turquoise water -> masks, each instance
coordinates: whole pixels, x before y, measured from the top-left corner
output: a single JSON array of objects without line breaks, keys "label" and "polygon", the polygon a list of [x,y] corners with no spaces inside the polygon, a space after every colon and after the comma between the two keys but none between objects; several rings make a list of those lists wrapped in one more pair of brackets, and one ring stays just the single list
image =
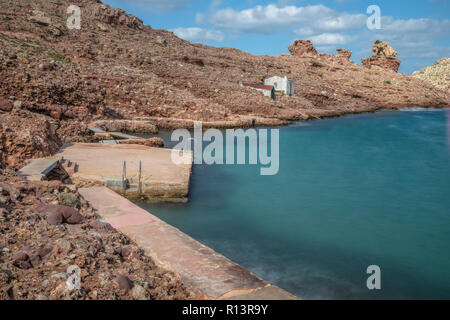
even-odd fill
[{"label": "turquoise water", "polygon": [[[450,110],[390,111],[296,124],[280,129],[280,170],[276,176],[259,176],[259,166],[197,165],[193,171],[190,200],[188,204],[152,205],[140,204],[157,216],[250,270],[256,274],[304,299],[349,299],[450,298]],[[366,268],[373,263],[381,268],[381,290],[368,290],[366,286]]]}]

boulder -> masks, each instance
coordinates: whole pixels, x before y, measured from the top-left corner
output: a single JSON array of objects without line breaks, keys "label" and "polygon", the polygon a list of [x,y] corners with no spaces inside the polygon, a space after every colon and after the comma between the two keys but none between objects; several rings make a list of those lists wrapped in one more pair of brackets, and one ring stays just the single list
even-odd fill
[{"label": "boulder", "polygon": [[46,215],[48,223],[53,224],[60,224],[64,223],[71,224],[79,224],[83,222],[83,216],[74,208],[62,205],[41,205],[37,207],[37,211],[42,214]]},{"label": "boulder", "polygon": [[13,108],[13,104],[9,101],[5,99],[0,99],[0,111],[10,112]]},{"label": "boulder", "polygon": [[119,289],[125,291],[125,292],[129,292],[132,289],[133,285],[131,280],[127,277],[123,275],[117,275],[115,279],[115,280],[118,285]]},{"label": "boulder", "polygon": [[96,231],[100,233],[110,233],[115,232],[115,230],[109,223],[97,220],[91,223],[90,222],[90,226]]},{"label": "boulder", "polygon": [[39,10],[33,10],[31,13],[31,14],[28,19],[29,21],[45,26],[49,26],[51,23],[52,22],[50,17],[44,12]]}]

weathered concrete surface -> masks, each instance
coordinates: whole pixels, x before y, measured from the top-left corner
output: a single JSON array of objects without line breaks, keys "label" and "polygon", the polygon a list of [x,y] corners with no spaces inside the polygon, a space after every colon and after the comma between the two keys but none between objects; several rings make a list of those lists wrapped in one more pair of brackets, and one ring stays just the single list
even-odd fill
[{"label": "weathered concrete surface", "polygon": [[28,179],[33,181],[37,181],[41,180],[59,164],[58,159],[34,159],[27,165],[20,170],[19,169],[19,173],[23,175]]},{"label": "weathered concrete surface", "polygon": [[[243,294],[268,299],[289,299],[296,298],[281,289],[272,286],[249,271],[233,262],[173,227],[124,198],[105,187],[79,188],[80,194],[96,209],[100,215],[114,227],[131,238],[160,266],[180,274],[184,280],[200,293],[198,298],[215,299],[224,299]],[[271,288],[267,290],[259,291],[264,288]]]},{"label": "weathered concrete surface", "polygon": [[[77,171],[71,174],[71,179],[76,185],[81,187],[99,185],[106,185],[116,191],[122,193],[123,189],[122,182],[123,164],[126,160],[126,177],[128,181],[125,196],[131,198],[139,198],[138,189],[139,161],[142,161],[142,197],[157,201],[187,201],[192,163],[177,165],[171,161],[171,149],[154,148],[141,145],[123,144],[78,143],[66,145],[56,154],[48,159],[67,159],[77,164]],[[188,154],[192,160],[192,153]]]}]

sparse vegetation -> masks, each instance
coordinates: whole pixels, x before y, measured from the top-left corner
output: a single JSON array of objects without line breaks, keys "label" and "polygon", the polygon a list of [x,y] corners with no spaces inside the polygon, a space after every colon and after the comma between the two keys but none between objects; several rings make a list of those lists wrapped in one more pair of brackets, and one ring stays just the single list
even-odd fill
[{"label": "sparse vegetation", "polygon": [[375,44],[379,44],[383,42],[379,40],[378,40],[377,40],[373,43]]},{"label": "sparse vegetation", "polygon": [[52,53],[52,51],[49,55],[54,61],[59,62],[63,62],[68,64],[71,63],[71,59],[64,56],[64,55],[56,53]]},{"label": "sparse vegetation", "polygon": [[391,80],[385,80],[384,83],[389,85],[393,84],[391,82]]}]

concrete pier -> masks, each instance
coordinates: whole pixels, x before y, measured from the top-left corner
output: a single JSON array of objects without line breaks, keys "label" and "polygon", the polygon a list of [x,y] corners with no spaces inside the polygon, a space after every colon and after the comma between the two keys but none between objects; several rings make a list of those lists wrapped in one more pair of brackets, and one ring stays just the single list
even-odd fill
[{"label": "concrete pier", "polygon": [[[117,192],[123,194],[128,198],[143,198],[153,201],[168,201],[183,202],[187,201],[192,163],[177,165],[171,161],[171,149],[155,148],[139,145],[87,143],[67,144],[56,154],[45,161],[53,161],[63,158],[76,164],[77,170],[69,173],[73,183],[80,187],[99,186],[107,186]],[[124,184],[122,179],[124,160],[126,164],[126,189],[122,188]],[[139,164],[140,160],[142,164],[141,189],[139,189]],[[189,153],[192,158],[192,153]]]},{"label": "concrete pier", "polygon": [[281,289],[268,283],[244,268],[236,264],[173,227],[114,192],[105,187],[79,188],[80,194],[96,209],[99,215],[114,227],[134,240],[145,252],[148,256],[152,257],[156,264],[180,275],[183,279],[197,294],[197,299],[287,300],[296,300],[296,297]]}]

